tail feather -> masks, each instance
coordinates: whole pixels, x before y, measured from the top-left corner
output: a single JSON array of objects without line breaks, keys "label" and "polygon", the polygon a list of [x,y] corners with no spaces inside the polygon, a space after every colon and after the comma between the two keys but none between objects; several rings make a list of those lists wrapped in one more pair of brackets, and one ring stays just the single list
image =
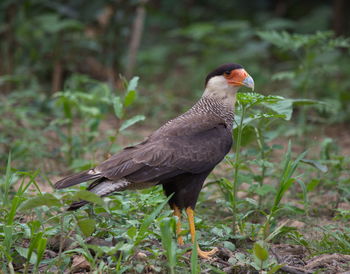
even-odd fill
[{"label": "tail feather", "polygon": [[89,202],[82,200],[81,201],[77,201],[72,203],[67,210],[68,211],[72,211],[76,210],[85,205],[89,203]]},{"label": "tail feather", "polygon": [[[105,178],[100,178],[93,182],[92,184],[86,189],[93,193],[102,197],[108,196],[117,191],[122,191],[128,188],[128,186],[132,183],[126,180],[120,180],[116,182],[111,181]],[[72,211],[77,209],[89,203],[88,201],[82,200],[78,200],[80,201],[73,202],[67,210]]]},{"label": "tail feather", "polygon": [[79,173],[71,175],[67,177],[62,179],[55,183],[55,185],[54,185],[56,189],[60,189],[65,188],[78,184],[91,180],[100,179],[98,178],[104,177],[99,173],[90,172],[94,170],[89,170],[87,171],[83,171]]}]

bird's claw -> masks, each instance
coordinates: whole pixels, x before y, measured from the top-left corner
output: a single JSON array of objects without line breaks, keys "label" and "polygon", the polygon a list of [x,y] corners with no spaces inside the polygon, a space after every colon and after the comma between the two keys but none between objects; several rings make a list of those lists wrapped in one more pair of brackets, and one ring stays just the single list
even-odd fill
[{"label": "bird's claw", "polygon": [[178,245],[183,246],[184,244],[183,238],[180,236],[177,238]]},{"label": "bird's claw", "polygon": [[215,248],[210,251],[202,251],[198,246],[197,249],[198,256],[204,259],[210,259],[212,255],[213,256],[217,251],[218,253],[218,248],[215,247]]}]

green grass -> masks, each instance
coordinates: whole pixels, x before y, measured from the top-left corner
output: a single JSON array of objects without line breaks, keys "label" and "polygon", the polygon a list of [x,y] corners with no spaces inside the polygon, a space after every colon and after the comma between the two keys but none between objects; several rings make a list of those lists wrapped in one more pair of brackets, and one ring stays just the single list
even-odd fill
[{"label": "green grass", "polygon": [[[2,194],[9,196],[1,202],[1,213],[0,236],[1,244],[0,255],[3,262],[2,271],[21,270],[26,273],[40,269],[65,269],[71,267],[71,258],[80,253],[89,264],[92,270],[97,271],[122,273],[135,270],[139,271],[148,267],[160,271],[167,269],[172,273],[187,271],[198,273],[198,266],[203,270],[216,266],[198,259],[195,252],[189,257],[185,250],[176,245],[174,232],[175,220],[171,212],[166,206],[166,200],[159,187],[138,192],[128,192],[105,199],[102,203],[99,199],[89,198],[97,204],[75,212],[65,212],[63,208],[75,197],[83,197],[80,190],[73,189],[65,190],[51,194],[39,194],[40,184],[36,183],[37,174],[20,174],[12,169],[10,160],[7,171],[1,183]],[[347,216],[339,215],[336,220],[338,227],[323,228],[318,233],[323,236],[317,240],[307,236],[310,231],[295,233],[296,229],[288,229],[284,226],[280,227],[277,222],[287,215],[289,219],[304,217],[306,222],[310,218],[305,211],[299,212],[286,204],[277,211],[276,202],[284,198],[303,203],[303,198],[293,195],[287,188],[284,192],[280,186],[275,193],[268,195],[275,199],[270,210],[259,211],[256,201],[255,213],[247,216],[247,212],[255,208],[246,201],[245,206],[238,206],[239,231],[232,235],[229,212],[221,205],[228,201],[219,200],[215,203],[205,196],[218,190],[216,183],[206,188],[199,201],[197,226],[200,231],[198,241],[204,248],[216,245],[235,250],[246,251],[246,255],[235,255],[230,262],[239,261],[249,268],[272,270],[278,265],[272,256],[257,255],[259,247],[250,255],[251,241],[264,241],[267,246],[276,243],[294,243],[304,245],[313,255],[335,253],[346,254],[350,251],[349,230],[345,226]],[[23,182],[16,193],[9,191],[13,186],[10,178],[16,178]],[[103,240],[110,245],[103,246],[85,241],[90,238]],[[37,185],[35,197],[29,189],[29,185]],[[268,204],[264,199],[263,208],[269,208]],[[298,185],[289,185],[291,189],[297,189]],[[48,252],[54,254],[53,258],[48,256]],[[69,247],[62,243],[69,241]],[[314,206],[310,200],[310,210]],[[309,230],[318,229],[311,226]],[[185,240],[190,241],[185,235]],[[264,212],[269,213],[266,217]]]},{"label": "green grass", "polygon": [[[228,156],[224,164],[225,175],[211,175],[207,185],[202,192],[197,206],[196,225],[199,232],[196,240],[204,249],[218,246],[232,255],[223,264],[205,261],[197,258],[195,245],[191,246],[186,227],[184,233],[187,248],[178,247],[175,240],[175,219],[160,186],[140,191],[128,191],[103,199],[84,190],[84,186],[46,193],[41,190],[44,185],[51,185],[50,176],[39,171],[23,172],[16,170],[13,156],[9,153],[5,173],[0,180],[0,246],[1,270],[7,272],[21,271],[25,273],[42,271],[47,272],[72,268],[79,255],[89,266],[90,271],[109,273],[141,272],[147,270],[175,273],[210,271],[220,273],[229,267],[238,271],[253,270],[276,272],[281,266],[268,249],[279,243],[297,244],[303,246],[311,253],[307,256],[336,253],[349,254],[349,229],[345,226],[349,219],[349,213],[334,206],[328,209],[335,216],[327,219],[337,225],[327,227],[310,225],[303,229],[288,226],[288,220],[300,219],[307,223],[314,218],[322,217],[322,213],[317,213],[318,205],[313,199],[331,191],[337,194],[338,203],[349,201],[349,168],[350,158],[341,156],[334,140],[326,139],[319,148],[319,154],[312,153],[313,160],[308,159],[306,153],[295,153],[291,142],[285,142],[279,146],[270,146],[267,134],[272,121],[276,123],[293,109],[286,98],[249,93],[240,95],[237,111],[238,126],[234,133],[239,135],[235,153]],[[64,210],[71,202],[80,199],[85,199],[93,203],[76,212],[68,212]],[[238,195],[243,183],[245,187],[243,196]],[[312,235],[315,231],[320,235],[316,240]],[[95,139],[90,139],[90,146],[94,145]],[[278,153],[283,148],[284,154]]]}]

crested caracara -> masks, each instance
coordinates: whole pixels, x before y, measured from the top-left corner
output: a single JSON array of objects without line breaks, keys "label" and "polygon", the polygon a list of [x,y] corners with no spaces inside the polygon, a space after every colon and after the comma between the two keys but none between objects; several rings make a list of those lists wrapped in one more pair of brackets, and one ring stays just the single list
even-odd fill
[{"label": "crested caracara", "polygon": [[[176,232],[178,243],[182,246],[183,240],[180,234],[181,230],[181,213],[184,209],[187,214],[190,228],[190,232],[193,242],[195,237],[194,211],[198,196],[205,179],[213,169],[224,157],[230,150],[232,143],[232,131],[234,116],[234,108],[237,92],[242,85],[254,89],[254,84],[253,80],[241,65],[230,63],[221,66],[209,73],[205,80],[205,90],[199,101],[185,113],[166,123],[152,134],[144,141],[136,145],[127,147],[92,169],[75,174],[62,179],[55,184],[56,189],[66,188],[84,182],[94,180],[86,189],[102,197],[128,189],[137,189],[161,184],[167,196],[173,194],[169,201],[170,205],[178,219]],[[203,258],[207,258],[216,252],[216,248],[208,252],[202,251],[198,246],[198,254]],[[68,209],[75,210],[86,204],[86,201],[76,201]]]}]

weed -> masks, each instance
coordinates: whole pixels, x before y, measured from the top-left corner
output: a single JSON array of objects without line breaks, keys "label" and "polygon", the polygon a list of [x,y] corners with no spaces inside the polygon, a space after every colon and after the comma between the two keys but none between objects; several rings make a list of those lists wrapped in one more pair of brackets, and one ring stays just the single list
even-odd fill
[{"label": "weed", "polygon": [[[75,168],[85,168],[90,165],[80,159],[87,153],[94,155],[95,151],[101,146],[100,142],[97,138],[100,133],[99,126],[102,120],[105,119],[109,109],[112,107],[117,118],[122,121],[119,128],[108,137],[110,141],[107,152],[114,151],[114,145],[119,133],[124,131],[134,124],[145,119],[144,115],[138,115],[128,118],[126,112],[126,108],[133,104],[137,97],[136,89],[139,77],[135,77],[128,82],[124,78],[124,97],[123,99],[110,89],[108,85],[91,79],[85,76],[79,75],[75,75],[67,81],[64,91],[58,92],[54,95],[55,101],[60,111],[57,118],[51,122],[49,129],[54,130],[60,138],[63,145],[61,149],[65,156],[66,161]],[[79,118],[82,126],[78,131],[73,123]]]}]

